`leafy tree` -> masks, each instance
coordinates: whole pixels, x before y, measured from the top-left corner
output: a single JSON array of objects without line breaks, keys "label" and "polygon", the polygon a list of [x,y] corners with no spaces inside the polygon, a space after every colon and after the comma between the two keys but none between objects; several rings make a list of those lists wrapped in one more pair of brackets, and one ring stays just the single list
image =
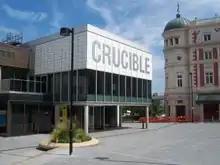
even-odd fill
[{"label": "leafy tree", "polygon": [[149,110],[150,116],[155,116],[163,114],[164,112],[163,106],[161,105],[160,100],[152,100],[152,104],[150,105],[150,109]]}]

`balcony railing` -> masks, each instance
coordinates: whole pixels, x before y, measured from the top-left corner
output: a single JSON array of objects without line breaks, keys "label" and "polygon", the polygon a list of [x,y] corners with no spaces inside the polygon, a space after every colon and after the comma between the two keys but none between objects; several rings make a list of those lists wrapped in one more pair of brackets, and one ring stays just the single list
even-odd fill
[{"label": "balcony railing", "polygon": [[38,93],[46,93],[46,84],[45,82],[30,80],[14,79],[2,79],[0,82],[0,92],[10,92],[8,91],[15,92],[21,92]]}]

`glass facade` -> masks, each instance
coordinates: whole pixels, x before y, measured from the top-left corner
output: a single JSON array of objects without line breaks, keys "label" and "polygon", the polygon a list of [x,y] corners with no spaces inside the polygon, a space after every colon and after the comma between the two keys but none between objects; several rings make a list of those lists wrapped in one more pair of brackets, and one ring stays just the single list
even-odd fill
[{"label": "glass facade", "polygon": [[[86,69],[74,71],[73,80],[73,99],[76,101],[94,101],[117,102],[128,102],[149,103],[151,100],[151,80],[147,80],[131,77],[104,72]],[[51,75],[47,75],[48,79],[47,91],[53,94],[53,100],[57,102],[65,102],[69,101],[70,91],[70,72],[63,72],[61,73],[55,73]],[[78,86],[78,88],[75,87]]]}]

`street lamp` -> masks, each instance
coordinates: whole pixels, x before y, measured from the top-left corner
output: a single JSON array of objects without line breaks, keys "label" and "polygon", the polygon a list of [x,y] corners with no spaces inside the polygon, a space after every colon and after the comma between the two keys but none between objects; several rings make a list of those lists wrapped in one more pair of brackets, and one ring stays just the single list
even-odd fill
[{"label": "street lamp", "polygon": [[192,116],[192,124],[194,121],[194,107],[193,103],[194,105],[193,98],[193,81],[192,74],[190,71],[189,75],[190,77],[191,91],[191,104],[192,108],[191,106]]},{"label": "street lamp", "polygon": [[73,140],[72,142],[73,136],[73,131],[72,124],[73,120],[72,116],[73,102],[73,76],[74,64],[74,60],[73,62],[74,58],[74,28],[69,29],[71,28],[62,27],[61,29],[60,27],[60,35],[65,36],[70,36],[71,33],[71,61],[70,78],[70,100],[69,117],[69,121],[70,119],[69,126],[69,155],[72,155],[73,145],[72,146]]}]

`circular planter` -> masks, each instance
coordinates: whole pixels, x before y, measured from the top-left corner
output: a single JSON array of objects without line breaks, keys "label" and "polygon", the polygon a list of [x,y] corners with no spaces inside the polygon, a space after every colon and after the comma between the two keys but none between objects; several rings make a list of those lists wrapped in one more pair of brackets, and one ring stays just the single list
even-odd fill
[{"label": "circular planter", "polygon": [[[44,140],[40,142],[38,147],[41,149],[46,150],[48,150],[60,147],[64,148],[69,147],[69,143],[55,143],[51,142],[48,140]],[[77,148],[86,147],[94,146],[99,144],[99,140],[98,140],[94,138],[91,139],[91,140],[84,142],[77,143],[73,143],[73,147]]]}]

